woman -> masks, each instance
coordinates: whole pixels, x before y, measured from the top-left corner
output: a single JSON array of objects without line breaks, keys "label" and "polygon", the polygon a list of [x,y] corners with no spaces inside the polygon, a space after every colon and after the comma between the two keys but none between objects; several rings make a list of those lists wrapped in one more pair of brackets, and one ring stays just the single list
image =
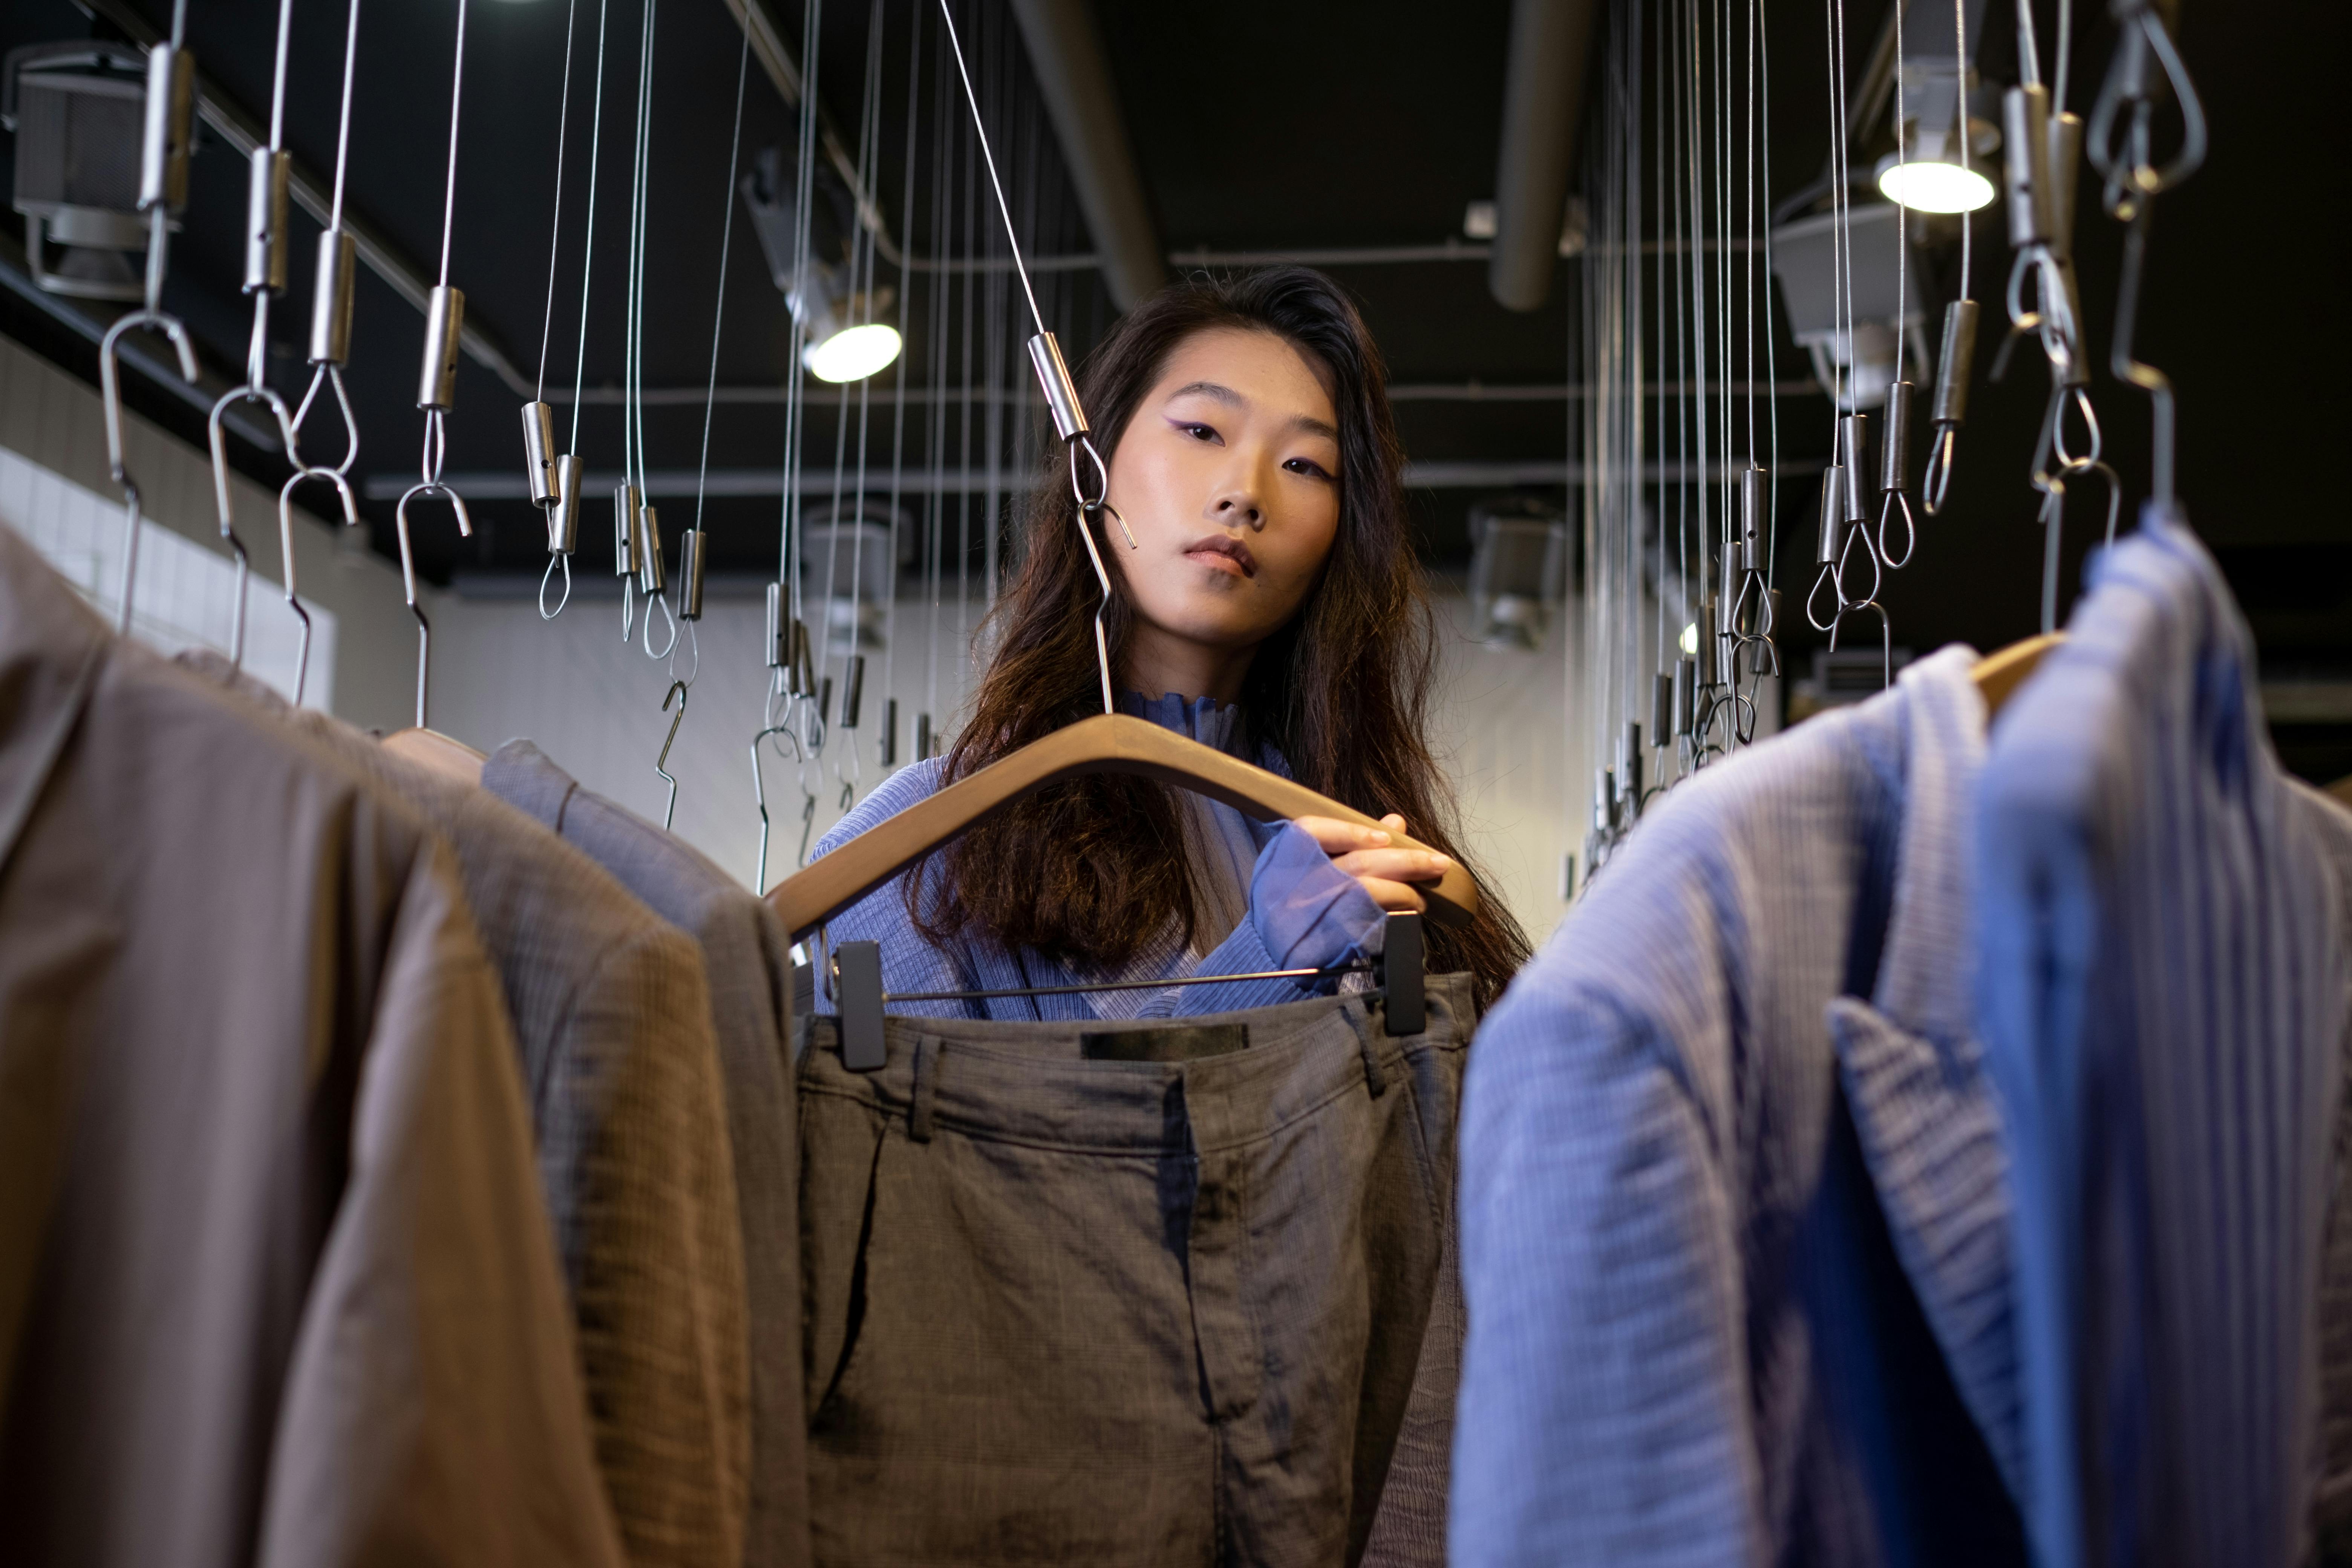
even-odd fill
[{"label": "woman", "polygon": [[[1088,523],[1115,584],[1106,626],[1121,707],[1384,816],[1385,832],[1322,817],[1261,825],[1223,805],[1139,778],[1099,775],[1063,782],[1014,803],[830,923],[830,940],[878,940],[886,989],[898,993],[1062,985],[1339,965],[1377,951],[1382,911],[1422,910],[1420,890],[1457,850],[1452,801],[1423,736],[1435,633],[1405,526],[1399,450],[1378,353],[1351,303],[1320,273],[1291,267],[1172,287],[1129,313],[1080,367],[1077,384],[1108,467],[1108,500],[1126,529],[1097,513]],[[996,647],[962,731],[946,755],[894,774],[822,840],[818,856],[949,783],[1101,709],[1092,622],[1099,595],[1058,451],[1028,516],[1020,575],[994,613]],[[1282,980],[905,1005],[893,1010],[1031,1020],[1197,1014],[1288,1001],[1333,987]],[[1528,954],[1525,935],[1489,898],[1467,928],[1428,928],[1430,971],[1469,971],[1483,1008]],[[1407,827],[1436,855],[1391,845]]]}]

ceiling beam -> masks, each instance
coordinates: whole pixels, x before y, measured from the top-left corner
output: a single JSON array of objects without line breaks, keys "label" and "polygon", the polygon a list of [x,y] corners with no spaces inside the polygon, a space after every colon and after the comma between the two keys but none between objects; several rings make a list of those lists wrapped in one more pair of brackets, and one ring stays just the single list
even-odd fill
[{"label": "ceiling beam", "polygon": [[1489,289],[1498,303],[1517,311],[1533,311],[1546,302],[1558,263],[1567,194],[1582,114],[1588,56],[1598,11],[1597,0],[1514,0],[1501,136],[1496,185],[1496,230],[1489,267]]},{"label": "ceiling beam", "polygon": [[[354,237],[357,258],[422,315],[425,311],[434,283],[431,276],[374,226],[353,215],[346,205],[341,227]],[[263,122],[225,92],[218,82],[199,70],[195,80],[199,115],[243,158],[268,142]],[[518,370],[496,339],[479,325],[479,315],[469,311],[461,330],[461,345],[467,356],[497,374],[515,395],[530,398],[534,385]],[[116,28],[139,47],[150,48],[163,36],[125,0],[72,0],[78,8]],[[295,204],[323,227],[332,212],[331,184],[296,156],[290,162],[289,191]]]},{"label": "ceiling beam", "polygon": [[1108,56],[1088,0],[1011,0],[1029,56],[1116,306],[1124,311],[1160,289],[1166,276],[1162,255],[1129,138],[1112,84]]}]

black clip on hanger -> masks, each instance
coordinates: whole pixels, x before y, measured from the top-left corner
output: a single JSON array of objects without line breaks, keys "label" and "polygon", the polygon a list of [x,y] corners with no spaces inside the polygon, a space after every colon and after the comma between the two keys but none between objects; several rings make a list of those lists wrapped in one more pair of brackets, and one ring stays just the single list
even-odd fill
[{"label": "black clip on hanger", "polygon": [[[1426,1027],[1423,931],[1418,913],[1386,914],[1382,956],[1372,963],[1229,975],[1202,975],[1163,981],[1114,982],[1097,984],[915,994],[893,996],[887,1000],[922,1001],[1065,994],[1123,989],[1160,989],[1173,985],[1228,984],[1257,979],[1320,977],[1370,969],[1383,991],[1385,1024],[1390,1035],[1420,1035]],[[849,940],[834,949],[833,974],[843,1067],[860,1073],[879,1070],[887,1061],[884,1037],[885,1005],[878,942]]]}]

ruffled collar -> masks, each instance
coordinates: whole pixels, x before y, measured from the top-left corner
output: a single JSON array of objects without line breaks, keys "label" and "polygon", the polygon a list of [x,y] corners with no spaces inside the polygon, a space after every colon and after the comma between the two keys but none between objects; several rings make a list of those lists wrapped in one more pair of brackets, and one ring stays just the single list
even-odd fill
[{"label": "ruffled collar", "polygon": [[1240,708],[1235,704],[1220,704],[1209,697],[1189,700],[1174,692],[1150,699],[1136,691],[1123,691],[1118,698],[1118,711],[1146,720],[1201,743],[1238,755]]}]

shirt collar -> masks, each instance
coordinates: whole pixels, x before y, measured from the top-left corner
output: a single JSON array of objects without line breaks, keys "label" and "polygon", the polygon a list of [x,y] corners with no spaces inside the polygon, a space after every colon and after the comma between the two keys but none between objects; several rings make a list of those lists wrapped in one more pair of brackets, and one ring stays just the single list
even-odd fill
[{"label": "shirt collar", "polygon": [[1118,705],[1120,712],[1136,716],[1220,751],[1234,752],[1240,742],[1239,706],[1219,703],[1210,698],[1188,699],[1173,692],[1150,699],[1136,691],[1120,692]]},{"label": "shirt collar", "polygon": [[1978,655],[1957,643],[1907,667],[1897,681],[1906,699],[1901,709],[1903,792],[1892,909],[1871,1002],[1890,1021],[1942,1044],[1957,1042],[1972,1033],[1971,977],[1959,957],[1971,950],[1976,784],[1986,752],[1986,708],[1970,675]]}]

